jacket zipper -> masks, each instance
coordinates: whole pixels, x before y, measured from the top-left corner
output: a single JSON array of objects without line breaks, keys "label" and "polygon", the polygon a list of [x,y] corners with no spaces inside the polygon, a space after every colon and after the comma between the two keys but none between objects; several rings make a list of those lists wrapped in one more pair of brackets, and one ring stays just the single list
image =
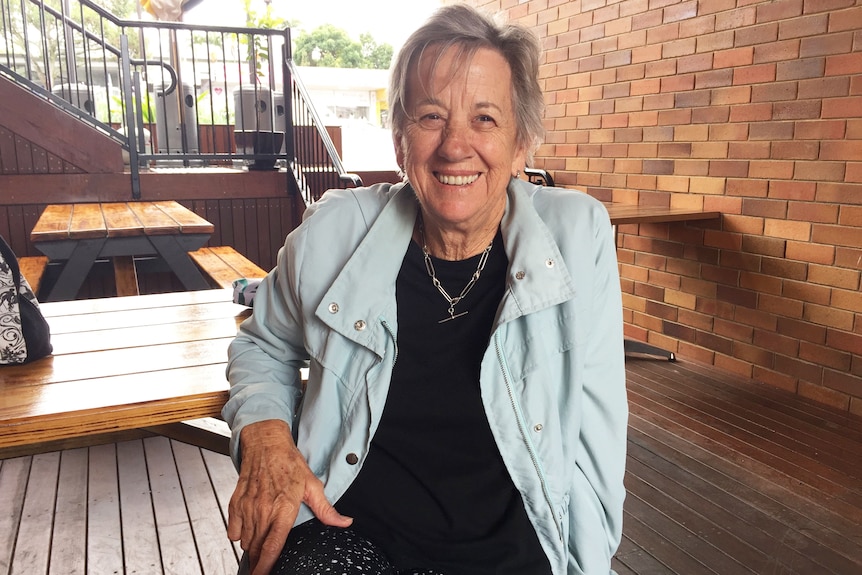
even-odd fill
[{"label": "jacket zipper", "polygon": [[520,432],[525,443],[532,463],[540,480],[544,497],[554,519],[560,541],[563,542],[563,529],[560,517],[558,518],[549,492],[544,472],[539,462],[532,442],[529,438],[525,421],[514,392],[512,388],[511,381],[501,348],[499,338],[499,332],[495,332],[494,339],[496,353],[512,408],[516,416]]}]

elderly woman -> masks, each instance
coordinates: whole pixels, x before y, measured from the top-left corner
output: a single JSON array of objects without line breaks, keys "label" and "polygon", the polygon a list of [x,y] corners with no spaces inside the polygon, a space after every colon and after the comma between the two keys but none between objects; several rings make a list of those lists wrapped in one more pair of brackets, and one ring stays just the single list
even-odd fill
[{"label": "elderly woman", "polygon": [[[396,155],[406,179],[402,184],[330,192],[307,210],[304,222],[288,236],[274,271],[261,283],[251,316],[230,348],[231,397],[223,412],[233,431],[233,455],[241,474],[230,505],[229,538],[240,541],[253,573],[536,574],[607,573],[621,536],[627,410],[619,281],[611,225],[601,204],[581,193],[533,186],[517,177],[541,135],[542,96],[537,81],[539,45],[519,26],[500,25],[470,7],[444,7],[408,39],[393,67],[390,101]],[[310,373],[304,388],[298,370],[307,365]]]}]

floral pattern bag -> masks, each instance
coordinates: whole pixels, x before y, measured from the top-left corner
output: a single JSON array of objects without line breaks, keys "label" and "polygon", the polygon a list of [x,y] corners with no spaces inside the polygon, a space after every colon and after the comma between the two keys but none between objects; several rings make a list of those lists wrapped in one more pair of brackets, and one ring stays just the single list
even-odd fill
[{"label": "floral pattern bag", "polygon": [[53,350],[50,340],[50,329],[40,310],[37,299],[25,278],[21,276],[16,256],[4,239],[0,235],[0,365],[10,365],[26,363],[51,354]]}]

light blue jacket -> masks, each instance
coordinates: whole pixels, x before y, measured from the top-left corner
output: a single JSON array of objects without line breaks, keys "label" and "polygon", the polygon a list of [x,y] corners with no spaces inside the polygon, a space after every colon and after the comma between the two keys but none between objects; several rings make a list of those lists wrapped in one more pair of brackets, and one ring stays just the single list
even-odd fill
[{"label": "light blue jacket", "polygon": [[[607,574],[621,535],[627,416],[620,288],[612,229],[605,208],[589,196],[569,190],[539,187],[512,179],[501,228],[509,264],[507,286],[481,366],[480,386],[487,418],[501,454],[555,574]],[[412,190],[404,185],[379,184],[368,188],[328,192],[307,210],[304,222],[288,236],[275,270],[262,282],[255,297],[253,312],[230,347],[228,372],[232,394],[222,413],[233,430],[232,453],[239,466],[239,433],[244,425],[267,419],[286,419],[312,471],[322,480],[329,501],[338,501],[358,474],[381,416],[398,350],[395,281],[413,231],[418,205]],[[303,396],[299,368],[309,366],[308,388]],[[296,522],[308,521],[312,513],[304,506]]]}]

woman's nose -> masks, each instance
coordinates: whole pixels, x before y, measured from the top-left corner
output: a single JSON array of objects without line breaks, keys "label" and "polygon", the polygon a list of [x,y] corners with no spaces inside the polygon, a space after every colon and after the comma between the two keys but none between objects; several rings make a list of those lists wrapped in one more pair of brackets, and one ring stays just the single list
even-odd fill
[{"label": "woman's nose", "polygon": [[440,145],[438,149],[438,154],[448,161],[460,161],[470,156],[471,152],[468,130],[461,126],[455,125],[447,125],[442,131]]}]

